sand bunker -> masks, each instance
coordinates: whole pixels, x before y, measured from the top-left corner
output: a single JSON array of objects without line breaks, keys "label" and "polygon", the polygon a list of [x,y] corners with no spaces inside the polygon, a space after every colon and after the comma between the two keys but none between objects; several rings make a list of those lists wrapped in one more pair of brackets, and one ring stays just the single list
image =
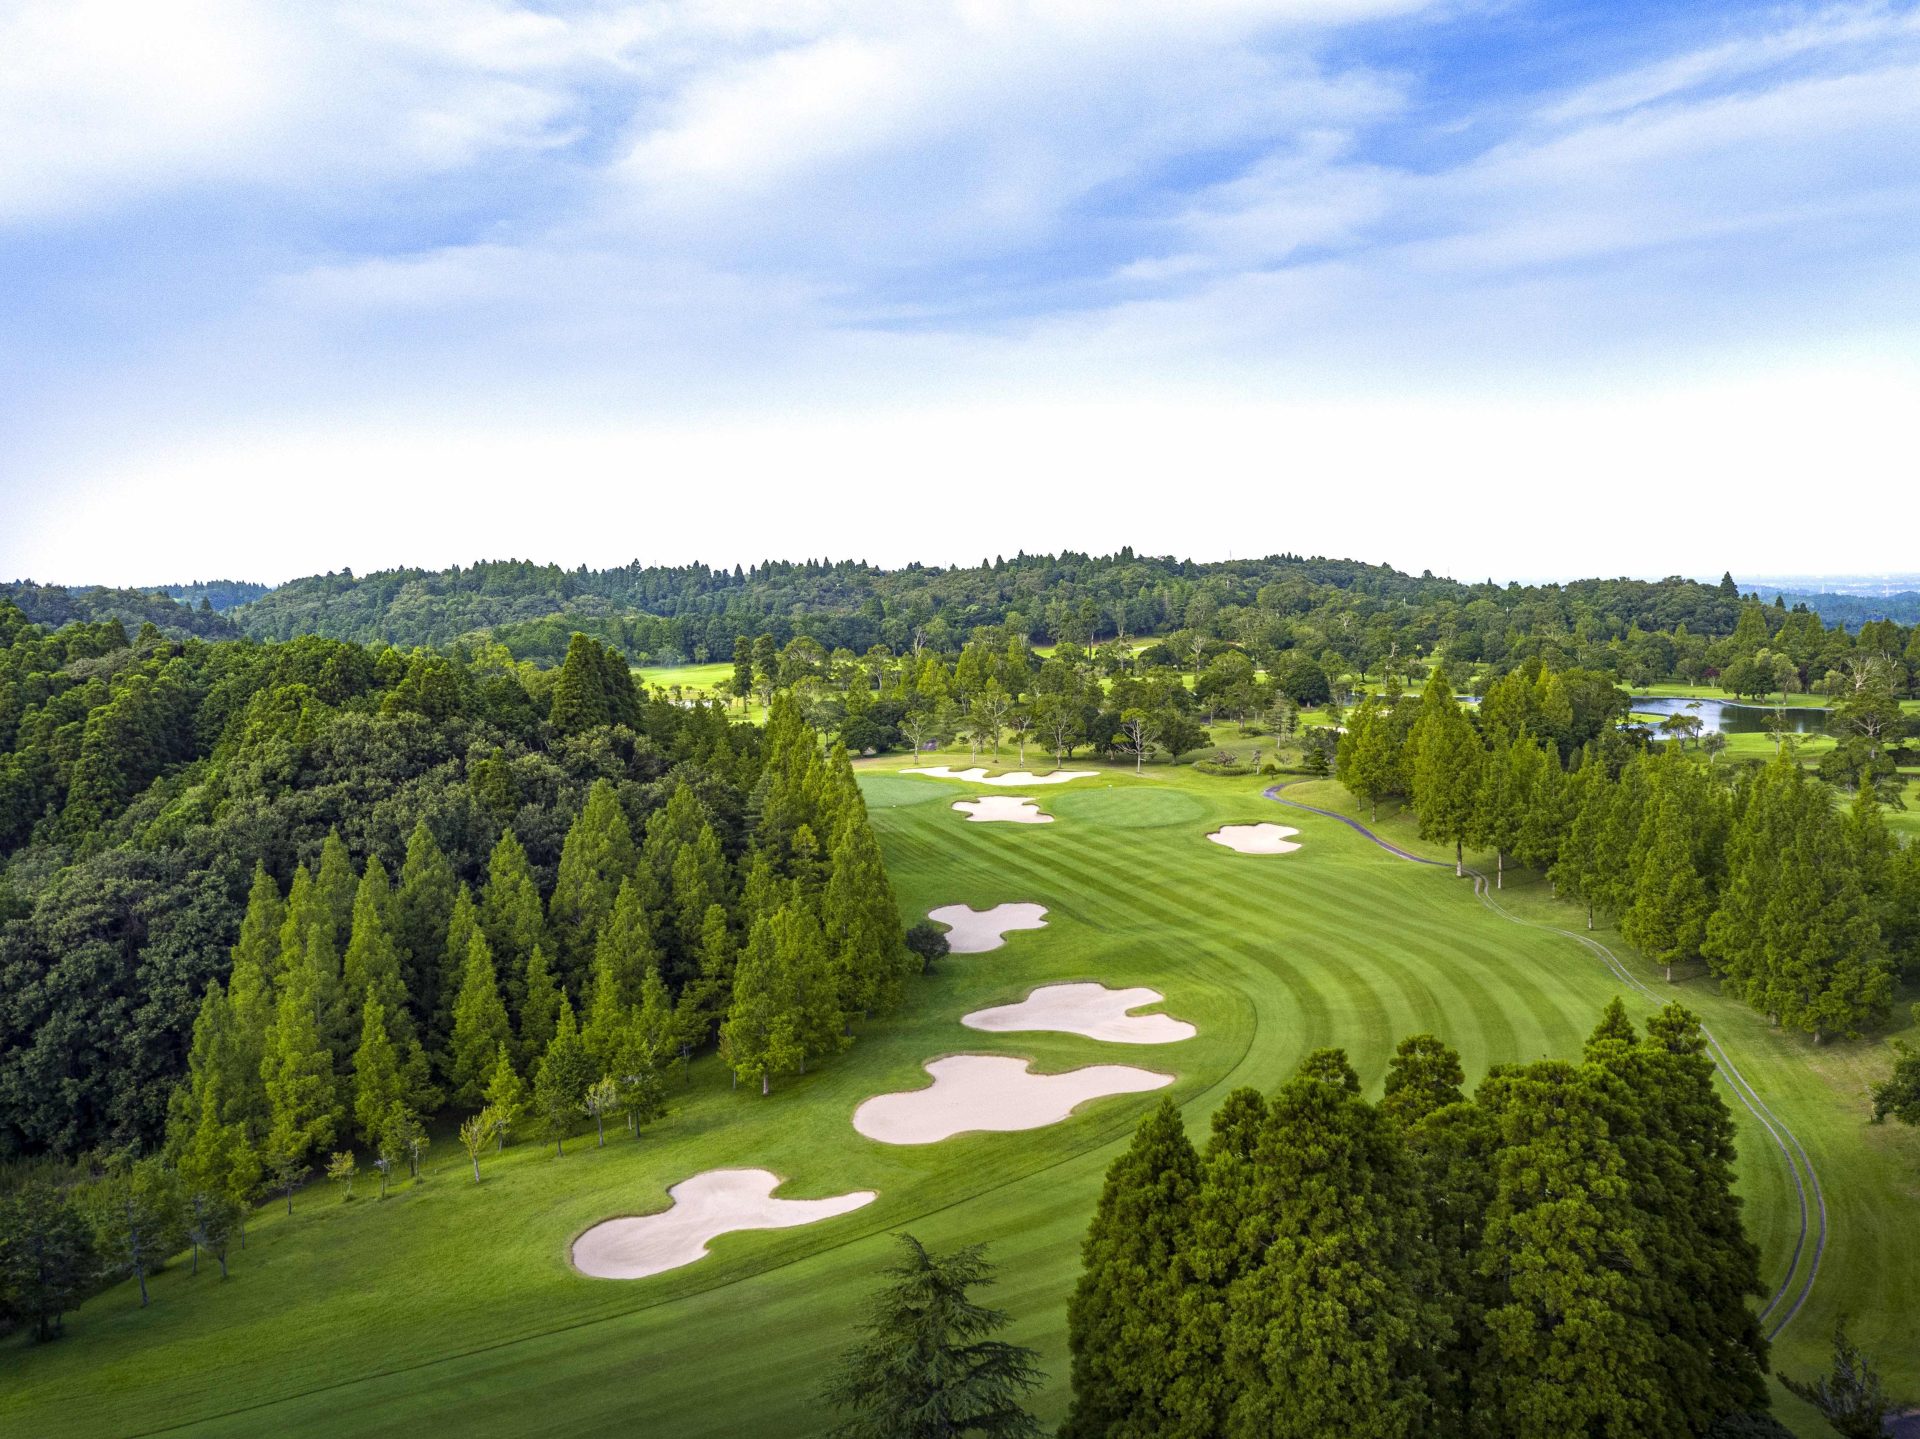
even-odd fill
[{"label": "sand bunker", "polygon": [[1020,1003],[984,1009],[963,1016],[962,1023],[974,1029],[993,1032],[1061,1031],[1113,1043],[1148,1044],[1174,1043],[1195,1036],[1195,1026],[1165,1014],[1131,1015],[1128,1011],[1164,1001],[1164,996],[1150,988],[1109,989],[1099,983],[1071,983],[1039,987]]},{"label": "sand bunker", "polygon": [[1173,1076],[1121,1065],[1094,1065],[1055,1075],[1029,1074],[1030,1060],[1006,1056],[958,1055],[929,1062],[924,1066],[935,1082],[928,1089],[874,1096],[857,1107],[852,1120],[857,1131],[873,1140],[896,1145],[928,1144],[973,1131],[1011,1132],[1043,1127],[1066,1119],[1080,1104],[1105,1096],[1154,1090],[1173,1083]]},{"label": "sand bunker", "polygon": [[772,1198],[772,1192],[781,1182],[778,1176],[760,1168],[707,1170],[669,1189],[673,1207],[654,1215],[610,1219],[586,1231],[573,1243],[572,1260],[577,1269],[592,1277],[623,1279],[646,1277],[695,1262],[706,1255],[709,1240],[736,1230],[790,1228],[857,1210],[877,1197],[874,1191],[858,1191],[826,1199],[799,1201]]},{"label": "sand bunker", "polygon": [[1300,845],[1288,842],[1288,837],[1298,833],[1298,829],[1272,823],[1225,826],[1207,836],[1211,841],[1244,854],[1282,854],[1298,850]]},{"label": "sand bunker", "polygon": [[1053,816],[1040,811],[1032,799],[1006,796],[987,796],[974,800],[957,801],[951,806],[954,810],[966,812],[970,822],[995,822],[999,821],[1029,824],[1053,823]]},{"label": "sand bunker", "polygon": [[1017,770],[990,777],[982,766],[957,771],[943,765],[935,767],[902,769],[901,773],[922,775],[997,786],[1021,786],[1062,784],[1078,778],[1097,777],[1098,772],[1082,772],[1059,770],[1043,775],[1038,775],[1026,770]]},{"label": "sand bunker", "polygon": [[929,920],[950,926],[947,936],[950,954],[981,953],[1002,947],[1007,932],[1045,928],[1047,907],[1033,903],[1004,903],[983,911],[976,911],[963,904],[943,906],[929,911]]}]

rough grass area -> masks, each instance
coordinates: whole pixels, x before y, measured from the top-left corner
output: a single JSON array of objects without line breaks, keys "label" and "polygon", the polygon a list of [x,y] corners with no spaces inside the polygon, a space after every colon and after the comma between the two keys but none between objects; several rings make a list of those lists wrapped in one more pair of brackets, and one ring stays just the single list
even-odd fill
[{"label": "rough grass area", "polygon": [[[125,1285],[84,1306],[59,1344],[0,1352],[0,1432],[49,1436],[184,1432],[207,1435],[646,1433],[664,1435],[813,1435],[829,1423],[813,1395],[901,1228],[937,1245],[986,1240],[1003,1269],[993,1300],[1014,1315],[1011,1337],[1040,1349],[1050,1380],[1038,1407],[1051,1423],[1066,1407],[1065,1306],[1104,1169],[1157,1094],[1105,1098],[1050,1128],[903,1148],[864,1141],[848,1122],[862,1098],[925,1085],[924,1060],[955,1052],[1027,1055],[1042,1072],[1139,1059],[1141,1052],[1065,1034],[989,1034],[961,1027],[960,1016],[1059,981],[1152,986],[1199,1035],[1154,1053],[1197,1135],[1232,1086],[1276,1086],[1312,1047],[1344,1045],[1366,1083],[1377,1088],[1396,1040],[1429,1029],[1455,1044],[1475,1077],[1493,1062],[1573,1054],[1620,983],[1575,942],[1498,917],[1447,871],[1397,860],[1335,820],[1279,807],[1254,779],[1213,779],[1159,766],[1076,782],[1048,794],[1051,826],[971,825],[947,806],[972,788],[893,775],[898,757],[861,776],[907,918],[946,903],[1040,902],[1048,927],[1009,935],[1003,949],[946,960],[900,1015],[868,1025],[855,1049],[765,1098],[733,1090],[711,1057],[697,1063],[669,1118],[639,1139],[576,1137],[563,1160],[530,1139],[487,1161],[478,1187],[450,1135],[436,1139],[426,1179],[379,1202],[365,1177],[351,1205],[322,1185],[299,1195],[294,1216],[262,1210],[227,1282],[177,1266],[157,1279],[147,1311]],[[1775,1352],[1794,1371],[1819,1365],[1833,1316],[1848,1311],[1898,1393],[1920,1393],[1920,1366],[1909,1342],[1920,1249],[1913,1241],[1920,1135],[1865,1125],[1864,1086],[1886,1063],[1882,1043],[1817,1050],[1768,1028],[1695,975],[1677,984],[1808,1148],[1826,1189],[1832,1229],[1817,1288]],[[788,1180],[782,1197],[815,1198],[870,1187],[880,1198],[860,1211],[805,1228],[727,1235],[698,1264],[638,1282],[589,1281],[568,1269],[568,1241],[601,1218],[665,1207],[668,1185],[721,1166],[763,1166]],[[1770,1285],[1787,1272],[1799,1218],[1778,1156],[1742,1111],[1742,1183]],[[1283,862],[1251,862],[1206,841],[1209,829],[1264,820],[1298,826],[1303,849]],[[1520,915],[1577,924],[1536,882],[1509,884],[1505,899]],[[1288,793],[1350,811],[1340,787],[1318,783]],[[1409,843],[1407,821],[1383,812],[1383,827]]]}]

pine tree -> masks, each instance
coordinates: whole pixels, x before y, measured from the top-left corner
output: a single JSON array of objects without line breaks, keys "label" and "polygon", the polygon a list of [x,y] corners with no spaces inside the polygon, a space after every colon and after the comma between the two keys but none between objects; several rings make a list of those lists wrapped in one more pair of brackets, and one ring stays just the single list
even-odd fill
[{"label": "pine tree", "polygon": [[512,1040],[511,1027],[500,994],[491,953],[484,935],[476,925],[469,938],[467,958],[455,1007],[449,1070],[455,1104],[474,1109],[483,1102],[484,1092],[501,1048]]},{"label": "pine tree", "polygon": [[549,917],[558,948],[555,976],[570,999],[583,995],[592,963],[595,940],[613,908],[621,882],[635,874],[637,855],[628,822],[612,786],[604,779],[595,782],[585,804],[569,830],[563,846],[556,884],[549,905]]},{"label": "pine tree", "polygon": [[1072,1361],[1072,1404],[1062,1439],[1158,1439],[1183,1433],[1173,1391],[1189,1357],[1182,1351],[1178,1317],[1179,1267],[1192,1219],[1191,1206],[1201,1182],[1201,1163],[1172,1100],[1165,1100],[1138,1128],[1130,1148],[1110,1167],[1097,1210],[1082,1248],[1083,1271],[1068,1308],[1068,1340]]},{"label": "pine tree", "polygon": [[524,1003],[525,969],[534,949],[545,938],[545,914],[540,892],[525,851],[512,829],[504,830],[490,855],[487,881],[480,908],[480,922],[494,956],[497,969],[503,975],[510,1007],[517,1013]]},{"label": "pine tree", "polygon": [[822,1393],[826,1402],[853,1415],[833,1432],[837,1439],[941,1439],[971,1433],[994,1439],[1037,1439],[1043,1429],[1020,1402],[1041,1383],[1033,1352],[989,1337],[1006,1325],[1007,1315],[978,1305],[969,1292],[992,1281],[993,1269],[977,1244],[943,1256],[931,1253],[910,1235],[901,1234],[902,1258],[887,1271],[890,1281],[870,1308],[864,1340],[848,1352]]},{"label": "pine tree", "polygon": [[411,831],[393,903],[392,935],[400,957],[402,977],[416,1031],[429,1051],[445,1039],[445,1030],[435,1028],[435,1018],[448,1013],[453,996],[440,994],[448,932],[458,886],[452,866],[422,818]]},{"label": "pine tree", "polygon": [[354,1115],[360,1136],[369,1146],[377,1149],[380,1138],[380,1127],[391,1108],[404,1099],[406,1091],[398,1057],[388,1032],[385,1006],[374,989],[370,988],[364,995],[360,1042],[354,1057]]}]

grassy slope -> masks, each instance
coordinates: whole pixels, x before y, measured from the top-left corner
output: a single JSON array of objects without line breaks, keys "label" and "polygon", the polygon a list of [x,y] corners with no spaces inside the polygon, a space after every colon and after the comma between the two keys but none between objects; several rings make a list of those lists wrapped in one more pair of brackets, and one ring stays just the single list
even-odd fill
[{"label": "grassy slope", "polygon": [[[904,907],[1033,899],[1051,906],[1052,924],[988,955],[951,958],[899,1017],[872,1026],[852,1052],[766,1100],[734,1092],[709,1058],[669,1119],[642,1140],[577,1141],[563,1161],[530,1142],[513,1147],[476,1188],[444,1139],[426,1181],[380,1203],[308,1192],[292,1218],[263,1213],[228,1282],[177,1267],[154,1281],[154,1307],[139,1311],[125,1285],[84,1307],[63,1344],[1,1351],[0,1431],[94,1436],[185,1427],[204,1434],[404,1433],[427,1421],[491,1433],[590,1432],[617,1427],[667,1435],[817,1433],[825,1419],[810,1398],[899,1228],[936,1243],[989,1240],[1006,1276],[994,1297],[1016,1316],[1014,1337],[1039,1347],[1051,1378],[1040,1409],[1056,1419],[1065,1405],[1064,1306],[1103,1169],[1153,1096],[1105,1099],[1053,1129],[902,1150],[861,1140],[846,1121],[861,1097],[918,1083],[920,1061],[954,1051],[1028,1054],[1047,1069],[1114,1060],[1171,1068],[1196,1131],[1232,1085],[1274,1086],[1311,1047],[1340,1043],[1374,1086],[1398,1037],[1429,1028],[1455,1042],[1475,1075],[1495,1060],[1573,1053],[1616,984],[1577,946],[1492,916],[1446,873],[1397,861],[1327,818],[1281,815],[1254,782],[1153,771],[1034,791],[1059,822],[1047,827],[966,824],[946,806],[968,786],[870,773],[863,779]],[[1860,1336],[1893,1366],[1899,1312],[1920,1282],[1920,1253],[1893,1233],[1910,1214],[1920,1145],[1909,1135],[1863,1127],[1854,1053],[1808,1054],[1695,983],[1681,986],[1808,1143],[1834,1206],[1834,1237],[1819,1291],[1780,1349],[1794,1368],[1815,1363],[1828,1319],[1842,1306],[1861,1316]],[[565,1240],[600,1217],[662,1206],[665,1186],[708,1167],[761,1164],[788,1177],[790,1198],[877,1187],[874,1206],[816,1227],[722,1238],[698,1265],[636,1284],[586,1281],[565,1266]],[[1066,1036],[976,1034],[955,1022],[968,1009],[1014,999],[1038,982],[1079,978],[1156,985],[1202,1035],[1178,1047],[1118,1049]],[[1745,1125],[1743,1172],[1770,1278],[1785,1269],[1795,1230],[1780,1169]],[[1302,830],[1305,849],[1282,858],[1237,857],[1202,838],[1218,821],[1286,818]],[[1920,1370],[1894,1371],[1900,1390],[1920,1389]]]}]

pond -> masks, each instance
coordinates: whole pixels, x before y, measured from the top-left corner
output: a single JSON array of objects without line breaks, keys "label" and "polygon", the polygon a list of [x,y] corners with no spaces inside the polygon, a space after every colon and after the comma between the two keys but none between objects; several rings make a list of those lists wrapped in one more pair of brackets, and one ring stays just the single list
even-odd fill
[{"label": "pond", "polygon": [[[1631,702],[1635,716],[1666,716],[1683,712],[1692,713],[1701,720],[1700,733],[1748,734],[1768,733],[1776,711],[1771,707],[1707,699],[1636,697]],[[1819,707],[1794,707],[1784,711],[1789,732],[1797,734],[1817,734],[1825,732],[1829,711]]]}]

